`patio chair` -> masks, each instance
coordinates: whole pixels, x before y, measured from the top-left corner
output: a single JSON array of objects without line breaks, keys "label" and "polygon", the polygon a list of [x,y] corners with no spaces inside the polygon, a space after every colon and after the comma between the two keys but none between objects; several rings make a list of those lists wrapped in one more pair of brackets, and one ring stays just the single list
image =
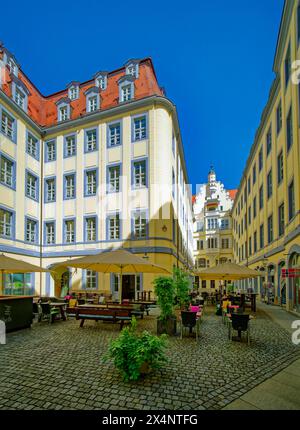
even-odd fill
[{"label": "patio chair", "polygon": [[198,340],[199,332],[199,321],[201,321],[197,318],[197,314],[194,312],[186,311],[182,311],[181,314],[181,319],[180,323],[181,329],[181,340],[183,337],[183,329],[185,328],[189,328],[189,333],[192,333],[193,328],[195,327],[196,333],[196,340]]},{"label": "patio chair", "polygon": [[234,330],[238,332],[238,337],[241,338],[242,332],[246,332],[247,334],[247,341],[249,346],[250,344],[250,334],[249,319],[249,315],[241,314],[232,314],[231,316],[231,320],[229,324],[229,329],[228,336],[229,334],[229,339],[232,340]]},{"label": "patio chair", "polygon": [[49,320],[49,324],[53,323],[56,315],[60,312],[58,308],[51,307],[49,303],[42,303],[40,304],[41,308],[41,313],[39,321],[43,321],[41,320],[45,318],[45,319]]},{"label": "patio chair", "polygon": [[40,313],[41,315],[41,310],[39,304],[35,302],[33,302],[33,312],[34,318],[37,317],[39,321]]}]

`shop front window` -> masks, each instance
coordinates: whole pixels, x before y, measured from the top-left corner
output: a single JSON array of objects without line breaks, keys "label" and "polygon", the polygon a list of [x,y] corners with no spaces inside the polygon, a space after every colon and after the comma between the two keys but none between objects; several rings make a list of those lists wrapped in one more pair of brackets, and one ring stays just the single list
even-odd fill
[{"label": "shop front window", "polygon": [[33,274],[28,273],[26,274],[4,274],[4,295],[34,295],[35,292]]}]

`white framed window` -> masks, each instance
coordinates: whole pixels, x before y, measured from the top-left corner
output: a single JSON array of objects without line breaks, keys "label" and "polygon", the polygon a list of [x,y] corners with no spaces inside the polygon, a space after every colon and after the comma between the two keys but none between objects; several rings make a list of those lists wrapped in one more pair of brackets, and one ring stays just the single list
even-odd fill
[{"label": "white framed window", "polygon": [[146,211],[138,211],[134,213],[133,220],[133,233],[135,238],[142,239],[147,237],[147,216]]},{"label": "white framed window", "polygon": [[15,93],[15,101],[17,105],[23,109],[25,109],[25,106],[26,96],[20,89],[16,88]]},{"label": "white framed window", "polygon": [[38,199],[38,181],[37,177],[27,172],[26,175],[26,196],[36,200]]},{"label": "white framed window", "polygon": [[7,64],[9,69],[11,73],[17,76],[17,67],[13,59],[11,58],[10,57]]},{"label": "white framed window", "polygon": [[88,112],[93,112],[97,110],[98,108],[98,97],[96,96],[92,96],[88,98]]},{"label": "white framed window", "polygon": [[105,90],[107,87],[107,79],[108,73],[106,72],[98,72],[95,76],[95,86],[101,89],[101,90]]},{"label": "white framed window", "polygon": [[126,68],[126,75],[131,75],[134,79],[138,78],[139,72],[139,62],[134,60],[131,60],[125,64]]},{"label": "white framed window", "polygon": [[0,208],[0,236],[7,238],[13,238],[13,213],[4,209]]},{"label": "white framed window", "polygon": [[46,188],[45,193],[46,202],[54,202],[56,198],[56,189],[55,179],[53,178],[49,179],[47,179],[45,180],[46,184]]},{"label": "white framed window", "polygon": [[65,152],[64,150],[65,157],[70,157],[76,155],[76,139],[75,135],[73,135],[65,137]]},{"label": "white framed window", "polygon": [[97,272],[90,270],[86,270],[86,289],[96,289],[97,287]]},{"label": "white framed window", "polygon": [[134,188],[142,188],[147,186],[147,181],[146,164],[146,160],[140,160],[142,161],[137,161],[133,163],[133,182]]},{"label": "white framed window", "polygon": [[56,142],[54,141],[50,141],[46,143],[46,161],[48,162],[55,161],[56,159]]},{"label": "white framed window", "polygon": [[74,243],[75,241],[75,221],[73,220],[65,220],[65,225],[64,238],[64,242],[67,243]]},{"label": "white framed window", "polygon": [[36,243],[37,241],[37,221],[31,220],[32,219],[27,219],[26,222],[26,241],[30,243]]},{"label": "white framed window", "polygon": [[120,239],[120,215],[118,214],[114,214],[116,215],[109,216],[108,221],[108,239],[111,240],[116,240]]},{"label": "white framed window", "polygon": [[1,122],[1,129],[2,133],[6,135],[8,137],[13,140],[15,138],[14,134],[15,124],[15,120],[7,113],[3,110],[2,109]]},{"label": "white framed window", "polygon": [[79,89],[78,85],[74,85],[70,87],[68,93],[68,97],[69,95],[70,100],[75,100],[79,98]]},{"label": "white framed window", "polygon": [[34,137],[31,133],[27,133],[27,143],[26,150],[28,154],[29,154],[36,159],[40,158],[39,157],[38,139]]},{"label": "white framed window", "polygon": [[106,87],[106,81],[104,76],[102,76],[96,79],[96,85],[102,90],[104,90]]},{"label": "white framed window", "polygon": [[67,106],[64,106],[59,108],[59,119],[60,121],[64,121],[69,119],[68,108]]},{"label": "white framed window", "polygon": [[85,195],[87,196],[91,196],[96,195],[97,185],[97,171],[95,170],[91,170],[86,172],[86,182]]},{"label": "white framed window", "polygon": [[70,199],[75,198],[75,174],[65,175],[65,194],[64,198],[66,199]]},{"label": "white framed window", "polygon": [[45,227],[45,237],[46,243],[47,245],[54,244],[55,242],[55,223],[53,222],[46,222]]},{"label": "white framed window", "polygon": [[119,192],[120,190],[120,179],[121,169],[120,165],[115,165],[117,166],[109,166],[108,169],[108,191],[111,192]]},{"label": "white framed window", "polygon": [[14,187],[14,162],[10,160],[3,156],[1,156],[1,164],[0,181],[1,183],[6,185],[10,187]]},{"label": "white framed window", "polygon": [[127,86],[123,86],[121,90],[122,98],[122,102],[129,101],[133,98],[132,97],[131,85],[125,85]]},{"label": "white framed window", "polygon": [[121,128],[120,123],[116,124],[109,125],[109,135],[108,146],[113,147],[121,144]]},{"label": "white framed window", "polygon": [[86,241],[88,242],[92,242],[96,241],[96,218],[94,217],[90,217],[85,219],[86,237]]},{"label": "white framed window", "polygon": [[136,141],[146,139],[147,135],[147,125],[146,116],[141,116],[143,117],[134,118],[134,141]]},{"label": "white framed window", "polygon": [[95,129],[91,130],[86,131],[86,135],[85,150],[87,152],[91,152],[96,150],[97,148],[97,130]]}]

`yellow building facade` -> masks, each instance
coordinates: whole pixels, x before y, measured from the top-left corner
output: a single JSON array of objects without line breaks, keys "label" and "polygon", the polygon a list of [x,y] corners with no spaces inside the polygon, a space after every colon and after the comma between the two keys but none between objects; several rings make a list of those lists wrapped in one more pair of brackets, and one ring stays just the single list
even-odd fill
[{"label": "yellow building facade", "polygon": [[[85,113],[72,117],[77,107],[71,98],[60,99],[56,103],[58,111],[55,123],[41,126],[17,102],[13,95],[8,94],[3,83],[0,92],[0,110],[2,125],[0,137],[1,170],[0,193],[0,251],[9,256],[49,268],[55,263],[71,258],[123,247],[172,272],[173,266],[190,267],[193,262],[192,237],[192,214],[191,199],[176,109],[173,103],[162,94],[147,93],[137,97],[146,63],[134,61],[134,75],[128,65],[116,72],[122,76],[118,82],[113,81],[116,71],[106,75],[107,87],[96,90],[92,81],[87,91],[80,83],[78,89],[81,98],[85,97],[88,104]],[[71,268],[55,283],[49,274],[5,276],[1,279],[1,294],[38,294],[59,296],[65,291],[101,292],[118,298],[119,276],[112,274],[101,274]],[[123,298],[136,298],[138,293],[144,291],[153,291],[152,274],[124,274],[123,285]],[[111,88],[118,92],[115,105],[104,108],[105,92]],[[95,106],[97,99],[89,100],[88,95],[94,91],[99,96],[97,108],[89,112],[88,107]],[[3,68],[8,68],[9,52],[5,51]],[[130,99],[121,99],[130,92]],[[125,79],[130,84],[122,88]],[[64,102],[70,110],[69,117]],[[58,117],[66,114],[67,118]]]},{"label": "yellow building facade", "polygon": [[[300,280],[296,269],[300,269],[300,164],[299,107],[300,93],[299,76],[296,72],[297,68],[296,61],[300,59],[300,6],[298,1],[286,0],[284,8],[273,68],[276,76],[271,89],[268,102],[263,112],[258,130],[245,167],[232,213],[233,218],[234,256],[237,261],[261,272],[260,280],[240,284],[244,288],[252,288],[263,297],[280,304],[290,310],[300,312]],[[288,270],[289,278],[282,270]]]}]

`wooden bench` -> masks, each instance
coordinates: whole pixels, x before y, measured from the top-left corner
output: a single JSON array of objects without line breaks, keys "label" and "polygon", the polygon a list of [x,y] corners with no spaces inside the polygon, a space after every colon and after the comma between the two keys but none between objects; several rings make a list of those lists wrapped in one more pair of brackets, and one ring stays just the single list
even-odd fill
[{"label": "wooden bench", "polygon": [[76,319],[81,320],[80,327],[83,327],[84,323],[86,319],[98,321],[104,321],[114,323],[120,323],[120,331],[123,327],[125,321],[131,322],[131,311],[127,310],[117,310],[93,308],[86,308],[82,307],[80,308],[76,308]]}]

